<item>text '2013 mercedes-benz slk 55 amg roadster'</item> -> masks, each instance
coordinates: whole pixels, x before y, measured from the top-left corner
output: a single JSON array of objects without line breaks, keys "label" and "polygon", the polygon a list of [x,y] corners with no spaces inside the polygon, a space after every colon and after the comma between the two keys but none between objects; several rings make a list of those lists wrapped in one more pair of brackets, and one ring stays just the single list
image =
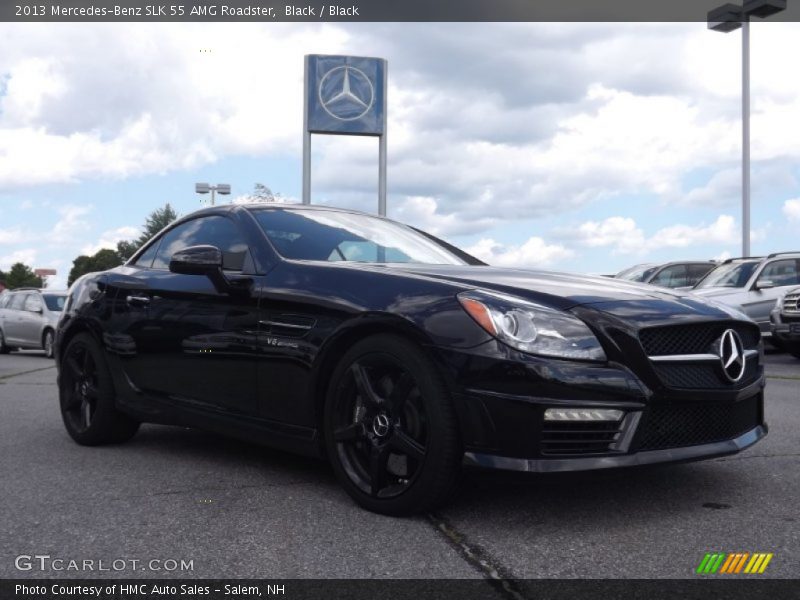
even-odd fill
[{"label": "text '2013 mercedes-benz slk 55 amg roadster'", "polygon": [[433,236],[384,218],[324,207],[260,204],[213,207],[185,216],[154,237],[122,267],[84,276],[72,286],[56,337],[60,406],[67,432],[80,444],[93,445],[126,441],[143,422],[196,427],[300,453],[327,457],[344,489],[362,506],[394,516],[428,510],[449,499],[463,465],[532,472],[577,471],[709,458],[739,452],[766,435],[763,406],[763,349],[758,326],[740,312],[700,298],[649,286],[592,277],[491,267]]}]

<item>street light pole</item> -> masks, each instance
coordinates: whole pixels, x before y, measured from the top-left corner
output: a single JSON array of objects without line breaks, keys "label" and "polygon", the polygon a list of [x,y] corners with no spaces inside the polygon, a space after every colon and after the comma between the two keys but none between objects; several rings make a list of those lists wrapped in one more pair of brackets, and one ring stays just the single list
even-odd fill
[{"label": "street light pole", "polygon": [[208,183],[195,183],[195,189],[196,193],[201,194],[211,193],[211,206],[215,206],[215,197],[217,192],[223,195],[228,195],[231,191],[231,186],[228,184],[209,185]]},{"label": "street light pole", "polygon": [[724,4],[708,12],[707,22],[709,29],[725,33],[742,28],[742,252],[743,256],[750,256],[751,200],[750,135],[750,16],[765,18],[786,9],[786,0],[745,0],[743,6],[735,4]]},{"label": "street light pole", "polygon": [[749,15],[744,14],[742,24],[742,256],[750,256],[750,216],[751,192],[750,169],[750,22]]}]

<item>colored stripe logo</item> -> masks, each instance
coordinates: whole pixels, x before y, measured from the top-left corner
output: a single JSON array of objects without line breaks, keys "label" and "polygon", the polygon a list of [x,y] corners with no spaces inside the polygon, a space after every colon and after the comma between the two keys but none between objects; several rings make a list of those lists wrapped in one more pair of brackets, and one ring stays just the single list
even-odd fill
[{"label": "colored stripe logo", "polygon": [[706,553],[696,570],[696,574],[763,574],[774,555],[773,553],[755,553],[742,552],[738,553]]}]

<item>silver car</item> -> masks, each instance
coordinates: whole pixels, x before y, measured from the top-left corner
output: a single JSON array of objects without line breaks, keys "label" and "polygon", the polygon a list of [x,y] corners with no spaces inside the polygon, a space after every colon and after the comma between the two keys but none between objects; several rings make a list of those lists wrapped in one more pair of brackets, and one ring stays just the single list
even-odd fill
[{"label": "silver car", "polygon": [[795,357],[800,358],[800,286],[789,291],[777,303],[771,314],[772,333],[774,342]]},{"label": "silver car", "polygon": [[800,285],[800,252],[774,253],[762,258],[739,258],[726,260],[709,273],[690,291],[738,309],[757,322],[765,339],[771,337],[770,314],[779,299],[789,290]]},{"label": "silver car", "polygon": [[34,288],[19,288],[3,294],[0,298],[0,355],[15,349],[43,349],[48,358],[53,358],[54,331],[66,299],[66,291],[39,290]]}]

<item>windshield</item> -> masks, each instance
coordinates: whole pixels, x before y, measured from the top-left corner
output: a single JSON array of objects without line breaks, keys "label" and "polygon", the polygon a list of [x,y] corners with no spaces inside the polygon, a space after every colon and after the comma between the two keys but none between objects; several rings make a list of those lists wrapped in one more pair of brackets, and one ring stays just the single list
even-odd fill
[{"label": "windshield", "polygon": [[656,265],[637,265],[637,266],[627,269],[617,274],[615,277],[621,279],[636,282],[645,282],[653,273],[657,267]]},{"label": "windshield", "polygon": [[43,294],[43,299],[49,311],[58,312],[62,311],[65,304],[66,299],[66,295],[47,294]]},{"label": "windshield", "polygon": [[735,288],[744,287],[750,278],[758,263],[756,262],[742,262],[740,263],[730,263],[720,265],[708,273],[695,287],[695,289],[718,287],[724,287]]},{"label": "windshield", "polygon": [[432,240],[408,227],[391,221],[366,215],[335,211],[278,209],[257,209],[252,212],[275,248],[284,258],[294,259],[339,262],[443,264],[462,265],[467,263]]}]

